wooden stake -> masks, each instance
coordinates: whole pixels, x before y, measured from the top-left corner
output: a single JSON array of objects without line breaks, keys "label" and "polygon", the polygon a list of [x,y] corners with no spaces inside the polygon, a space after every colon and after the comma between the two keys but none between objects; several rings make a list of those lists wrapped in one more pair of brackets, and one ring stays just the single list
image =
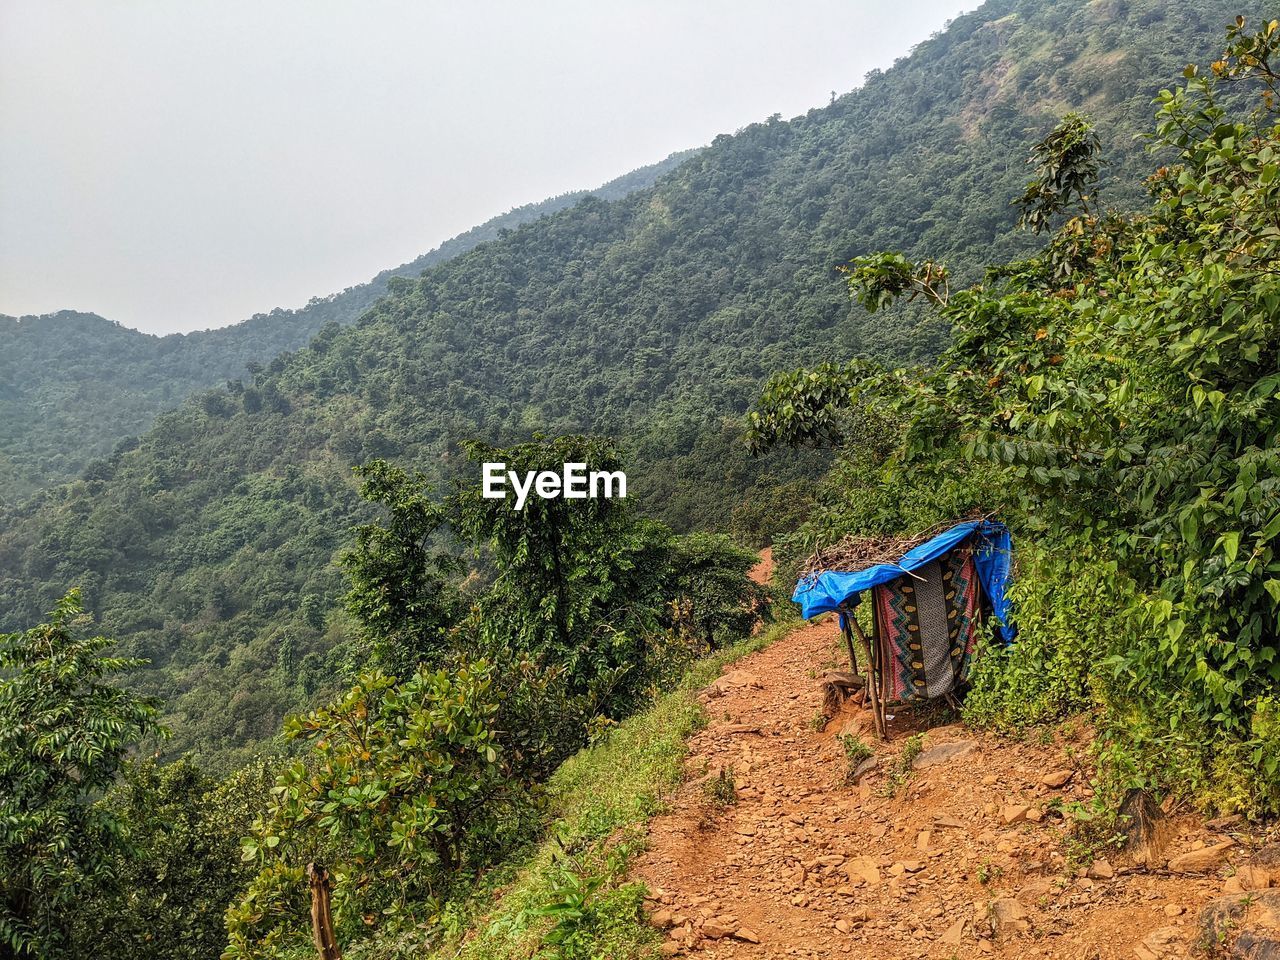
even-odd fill
[{"label": "wooden stake", "polygon": [[850,665],[851,672],[856,675],[860,674],[853,644],[852,632],[847,622],[852,618],[853,613],[846,613],[843,618],[844,624],[841,631],[846,644]]},{"label": "wooden stake", "polygon": [[887,740],[886,722],[879,696],[879,671],[869,641],[851,611],[846,617],[846,621],[850,624],[858,637],[868,664],[868,678],[867,687],[869,691],[874,720],[874,724],[877,735],[881,740]]},{"label": "wooden stake", "polygon": [[331,912],[329,876],[328,871],[320,864],[314,862],[307,865],[306,871],[310,885],[313,940],[318,952],[320,960],[341,960],[342,956],[337,941]]}]

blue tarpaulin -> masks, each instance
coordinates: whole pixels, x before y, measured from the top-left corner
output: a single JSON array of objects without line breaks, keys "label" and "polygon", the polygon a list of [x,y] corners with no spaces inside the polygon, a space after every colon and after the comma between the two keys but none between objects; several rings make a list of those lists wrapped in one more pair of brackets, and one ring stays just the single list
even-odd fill
[{"label": "blue tarpaulin", "polygon": [[907,552],[897,563],[882,563],[854,573],[832,571],[800,578],[791,600],[800,605],[803,618],[810,619],[825,612],[840,612],[842,606],[850,609],[855,606],[861,593],[874,587],[894,580],[942,556],[975,534],[973,559],[981,584],[999,624],[997,631],[1006,646],[1016,637],[1006,590],[1011,574],[1011,536],[1003,523],[987,520],[974,520],[960,523]]}]

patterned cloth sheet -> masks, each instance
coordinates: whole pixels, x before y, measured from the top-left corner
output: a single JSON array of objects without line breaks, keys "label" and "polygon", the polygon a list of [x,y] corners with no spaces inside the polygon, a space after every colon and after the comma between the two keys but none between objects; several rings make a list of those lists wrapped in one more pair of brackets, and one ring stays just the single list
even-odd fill
[{"label": "patterned cloth sheet", "polygon": [[882,679],[882,696],[886,702],[937,698],[953,692],[967,677],[976,639],[975,628],[979,618],[981,591],[970,544],[963,544],[899,579],[872,588],[875,628]]}]

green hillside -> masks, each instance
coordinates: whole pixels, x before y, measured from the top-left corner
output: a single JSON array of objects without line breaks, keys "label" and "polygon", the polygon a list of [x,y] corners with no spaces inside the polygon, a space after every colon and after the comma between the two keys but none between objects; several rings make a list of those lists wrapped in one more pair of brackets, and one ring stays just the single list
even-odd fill
[{"label": "green hillside", "polygon": [[166,700],[176,748],[224,755],[277,732],[283,712],[308,697],[340,668],[348,627],[332,609],[343,585],[333,559],[360,515],[350,467],[380,456],[447,478],[468,469],[456,446],[468,437],[506,443],[530,434],[588,431],[620,436],[631,449],[631,489],[650,512],[680,528],[726,525],[734,502],[764,498],[770,485],[809,474],[817,463],[788,452],[749,462],[732,425],[770,372],[793,365],[861,354],[901,360],[932,359],[947,342],[947,328],[912,305],[870,316],[849,305],[835,268],[853,256],[887,248],[945,258],[959,280],[1030,250],[1036,238],[1015,230],[1011,201],[1024,187],[1026,148],[1070,108],[1089,110],[1107,149],[1102,190],[1122,203],[1152,164],[1136,134],[1149,128],[1152,95],[1177,78],[1184,64],[1216,46],[1235,7],[1222,3],[991,0],[852,93],[790,121],[774,118],[722,137],[649,187],[611,202],[591,197],[431,269],[421,279],[389,278],[386,293],[353,327],[325,326],[307,348],[275,360],[245,385],[212,390],[159,417],[150,431],[88,467],[82,478],[10,511],[0,532],[0,609],[5,629],[35,623],[61,592],[78,583],[104,631],[152,662],[136,683]]},{"label": "green hillside", "polygon": [[[787,951],[819,957],[921,953],[1094,955],[1103,941],[1128,955],[1240,955],[1275,940],[1266,909],[1280,805],[1280,64],[1280,19],[1235,17],[1220,27],[1150,6],[1009,0],[965,18],[860,92],[790,124],[775,119],[722,139],[646,189],[611,203],[591,198],[409,279],[396,279],[354,326],[326,325],[310,346],[229,387],[204,392],[76,480],[9,511],[0,525],[0,610],[23,630],[0,634],[0,955],[48,960],[301,960],[312,957],[591,960]],[[846,658],[831,619],[797,628],[783,593],[817,547],[873,559],[900,538],[976,512],[1000,518],[1014,535],[1011,607],[952,616],[975,625],[952,697],[896,701],[887,731],[817,676]],[[632,497],[530,498],[520,510],[480,495],[479,466],[496,460],[523,472],[573,463],[629,472]],[[923,668],[925,628],[899,650],[847,652],[874,692],[875,666]],[[1183,41],[1197,46],[1151,103],[1140,104],[1150,67]],[[956,804],[974,813],[972,830],[935,832]],[[1039,111],[1070,82],[1063,114],[1043,123]],[[873,829],[891,807],[906,817],[895,831]],[[812,855],[857,847],[864,863]],[[711,531],[727,526],[768,556]]]},{"label": "green hillside", "polygon": [[686,151],[629,173],[591,191],[576,191],[511,210],[449,240],[409,263],[381,272],[370,281],[329,296],[314,298],[301,309],[276,309],[223,328],[159,337],[132,330],[93,314],[66,311],[42,316],[15,318],[0,315],[0,412],[0,504],[13,504],[45,486],[75,478],[90,460],[108,455],[120,441],[145,431],[160,412],[175,407],[192,393],[244,377],[283,352],[303,348],[327,323],[350,324],[385,292],[392,277],[414,277],[520,225],[573,205],[589,196],[613,201],[647,186],[696,151]]}]

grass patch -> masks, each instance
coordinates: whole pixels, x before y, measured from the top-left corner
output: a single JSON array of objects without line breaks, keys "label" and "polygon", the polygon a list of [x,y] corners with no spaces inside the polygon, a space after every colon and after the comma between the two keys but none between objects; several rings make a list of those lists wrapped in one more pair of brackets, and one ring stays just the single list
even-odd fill
[{"label": "grass patch", "polygon": [[724,768],[714,777],[708,779],[704,785],[704,793],[712,807],[722,810],[737,803],[736,782],[732,768]]},{"label": "grass patch", "polygon": [[763,632],[694,664],[675,689],[660,696],[650,708],[620,723],[605,739],[568,759],[548,783],[548,826],[541,841],[487,876],[469,900],[446,908],[444,922],[449,941],[430,955],[436,960],[499,960],[608,957],[612,960],[633,960],[655,956],[660,937],[641,916],[642,886],[624,882],[629,864],[643,848],[645,826],[662,809],[664,796],[681,782],[689,737],[707,722],[697,695],[728,663],[761,649],[801,625],[795,619],[777,622]]},{"label": "grass patch", "polygon": [[858,736],[853,734],[839,734],[838,738],[846,758],[846,782],[851,783],[859,766],[873,755],[873,749]]},{"label": "grass patch", "polygon": [[882,795],[891,798],[895,797],[897,793],[907,782],[911,778],[913,761],[923,752],[924,734],[914,734],[904,741],[901,751],[889,773],[887,780],[881,789]]}]

